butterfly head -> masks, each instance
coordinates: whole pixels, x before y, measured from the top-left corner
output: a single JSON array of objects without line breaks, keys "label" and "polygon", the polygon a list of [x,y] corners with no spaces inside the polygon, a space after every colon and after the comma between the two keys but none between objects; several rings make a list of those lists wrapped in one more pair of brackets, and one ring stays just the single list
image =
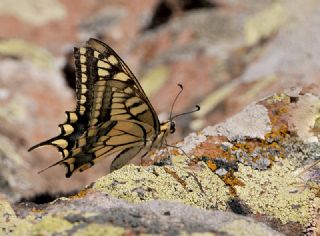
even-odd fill
[{"label": "butterfly head", "polygon": [[[176,96],[172,104],[170,113],[169,120],[166,121],[168,127],[166,128],[171,131],[170,132],[171,134],[175,132],[175,122],[172,120],[175,119],[177,117],[184,115],[193,113],[200,110],[200,106],[196,105],[196,109],[188,112],[183,113],[173,116],[173,109],[176,102],[179,96],[182,92],[183,90],[183,86],[180,84],[177,85],[180,87],[180,91],[179,92]],[[164,121],[163,123],[165,123]]]},{"label": "butterfly head", "polygon": [[175,122],[171,120],[165,120],[167,121],[163,121],[160,125],[162,126],[160,126],[161,128],[161,132],[165,133],[167,136],[170,132],[172,135],[175,131]]}]

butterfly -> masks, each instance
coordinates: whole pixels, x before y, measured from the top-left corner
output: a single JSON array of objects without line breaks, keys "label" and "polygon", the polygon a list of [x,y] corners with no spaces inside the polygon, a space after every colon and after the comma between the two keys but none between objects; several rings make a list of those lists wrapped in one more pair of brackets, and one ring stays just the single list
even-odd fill
[{"label": "butterfly", "polygon": [[83,171],[91,167],[98,161],[109,156],[115,156],[111,164],[111,171],[117,170],[126,164],[134,157],[145,150],[147,150],[143,155],[153,148],[160,148],[168,134],[175,132],[175,123],[170,119],[160,123],[158,116],[141,86],[134,75],[120,57],[106,44],[96,39],[90,38],[85,45],[79,48],[74,48],[74,54],[76,70],[76,89],[77,103],[75,111],[66,111],[67,120],[62,124],[59,125],[61,131],[59,135],[48,140],[40,143],[30,148],[29,151],[44,145],[50,145],[55,146],[62,155],[62,159],[45,169],[58,165],[64,165],[67,170],[66,177],[70,177],[76,170]]}]

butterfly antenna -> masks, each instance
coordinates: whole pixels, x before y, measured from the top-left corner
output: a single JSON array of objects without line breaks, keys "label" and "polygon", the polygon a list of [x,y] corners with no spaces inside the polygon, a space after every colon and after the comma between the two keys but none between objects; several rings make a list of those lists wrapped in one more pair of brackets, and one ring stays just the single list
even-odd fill
[{"label": "butterfly antenna", "polygon": [[173,109],[176,102],[179,96],[182,92],[183,90],[183,86],[181,84],[177,84],[180,88],[180,90],[178,94],[176,96],[172,104],[172,105],[169,118],[170,121],[173,119],[172,116]]},{"label": "butterfly antenna", "polygon": [[175,118],[183,115],[190,114],[196,112],[200,110],[200,106],[198,105],[196,105],[195,109],[191,111],[179,114],[172,117],[171,118],[171,119],[175,119]]}]

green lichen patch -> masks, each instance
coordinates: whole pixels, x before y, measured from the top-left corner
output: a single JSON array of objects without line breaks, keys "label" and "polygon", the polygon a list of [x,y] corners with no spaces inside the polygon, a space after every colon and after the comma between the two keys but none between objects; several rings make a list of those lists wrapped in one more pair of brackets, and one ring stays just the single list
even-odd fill
[{"label": "green lichen patch", "polygon": [[235,173],[236,176],[246,183],[245,186],[240,187],[236,186],[238,195],[250,208],[254,214],[264,214],[280,220],[284,224],[291,222],[307,225],[312,220],[314,207],[312,204],[316,198],[315,193],[311,190],[307,188],[301,191],[295,191],[294,186],[297,181],[297,177],[294,173],[295,166],[287,160],[283,160],[281,164],[276,164],[270,169],[263,171],[255,170],[248,166],[239,165],[239,172]]},{"label": "green lichen patch", "polygon": [[229,235],[234,235],[241,236],[239,235],[247,236],[245,235],[265,236],[279,236],[283,235],[271,229],[260,223],[255,222],[251,221],[248,221],[241,219],[226,223],[222,228],[221,226],[221,231],[226,233]]},{"label": "green lichen patch", "polygon": [[97,189],[110,194],[116,197],[132,202],[138,202],[155,199],[170,200],[177,201],[191,205],[206,208],[226,209],[226,203],[229,199],[228,190],[220,179],[203,163],[199,163],[197,171],[192,171],[186,164],[186,156],[176,156],[172,158],[175,165],[159,167],[160,166],[141,167],[130,165],[123,168],[97,180],[93,186],[93,189]]},{"label": "green lichen patch", "polygon": [[[306,170],[306,164],[312,164],[316,163],[320,155],[320,147],[318,142],[311,142],[304,139],[300,141],[301,131],[313,128],[317,118],[315,111],[319,101],[310,95],[302,95],[295,99],[285,94],[277,94],[258,103],[267,109],[271,130],[262,137],[250,137],[241,135],[225,141],[219,141],[215,138],[214,145],[211,145],[212,151],[206,150],[213,155],[208,155],[208,159],[206,163],[210,169],[221,177],[225,184],[236,190],[234,193],[255,214],[261,214],[266,216],[271,219],[277,219],[283,224],[294,224],[298,227],[305,227],[315,219],[315,213],[319,207],[315,207],[319,201],[319,183],[314,182],[316,177],[320,174],[315,171]],[[303,123],[304,117],[310,118],[311,122],[307,125]],[[304,170],[304,175],[298,175],[297,173],[300,169]],[[230,168],[231,164],[235,162],[236,168]],[[300,127],[297,132],[292,132],[293,126],[297,131],[297,127]],[[297,188],[298,183],[303,187]],[[200,149],[203,153],[203,144]],[[208,136],[207,141],[212,138]]]},{"label": "green lichen patch", "polygon": [[94,224],[93,224],[88,225],[88,226],[77,231],[72,235],[77,236],[103,236],[107,235],[120,236],[125,235],[123,234],[127,231],[124,228],[115,226],[108,225]]},{"label": "green lichen patch", "polygon": [[36,226],[38,221],[36,220],[34,215],[28,215],[23,219],[18,218],[11,207],[9,203],[0,199],[0,235],[10,235],[14,236],[27,235],[37,235],[36,233],[40,231],[35,226]]},{"label": "green lichen patch", "polygon": [[0,199],[0,236],[3,232],[3,234],[8,234],[12,232],[15,228],[16,222],[17,222],[17,218],[11,206],[7,201],[3,200]]},{"label": "green lichen patch", "polygon": [[[54,233],[60,233],[62,234],[73,227],[73,225],[67,221],[63,219],[49,215],[38,221],[36,220],[31,221],[21,220],[21,221],[17,226],[13,234],[14,235],[51,235]],[[67,235],[66,232],[65,235]]]},{"label": "green lichen patch", "polygon": [[[3,224],[6,230],[10,230],[10,235],[14,236],[27,235],[51,235],[55,233],[62,235],[67,235],[67,231],[72,229],[75,225],[64,219],[64,217],[68,215],[73,213],[72,211],[64,211],[54,215],[50,214],[46,215],[44,211],[37,211],[35,213],[32,209],[24,218],[18,218],[14,215],[12,215],[12,219],[8,220],[8,215],[14,214],[12,209],[5,214],[6,218],[6,222]],[[92,213],[86,213],[83,217],[89,217],[93,215]],[[9,208],[3,208],[0,202],[0,210]],[[1,217],[0,219],[0,229],[1,227]],[[75,214],[79,214],[79,212],[74,212]],[[0,233],[1,236],[1,230]]]},{"label": "green lichen patch", "polygon": [[[269,120],[270,130],[261,137],[253,137],[242,135],[232,137],[225,140],[225,135],[218,138],[212,134],[193,152],[197,158],[191,159],[195,162],[204,160],[208,167],[222,179],[226,185],[230,186],[233,194],[237,196],[254,214],[261,214],[266,216],[271,219],[277,219],[284,224],[294,224],[298,227],[306,227],[315,217],[316,207],[319,197],[319,184],[314,181],[315,176],[320,175],[314,172],[307,171],[309,179],[303,178],[303,188],[297,189],[297,185],[300,181],[297,172],[299,168],[304,169],[307,163],[315,163],[320,155],[320,147],[318,142],[306,143],[298,138],[292,131],[289,121],[295,119],[292,116],[293,106],[297,111],[297,106],[304,101],[310,101],[304,103],[303,107],[305,108],[303,114],[307,114],[308,107],[319,103],[311,102],[308,98],[301,98],[307,95],[302,95],[295,99],[285,94],[277,94],[258,103],[266,109]],[[225,129],[221,128],[220,131]]]},{"label": "green lichen patch", "polygon": [[[296,166],[297,170],[294,171],[299,172],[303,172],[302,169],[310,170],[309,172],[304,171],[305,174],[311,174],[312,170],[309,168],[316,164],[316,162],[320,160],[319,158],[320,156],[320,143],[318,142],[314,142],[306,143],[296,138],[292,138],[288,140],[284,143],[284,145],[286,154],[286,158],[294,162]],[[314,178],[315,181],[318,178]]]},{"label": "green lichen patch", "polygon": [[[177,235],[182,236],[214,236],[218,235],[216,233],[208,232],[197,232],[193,233],[185,232],[181,232]],[[149,236],[151,235],[145,234],[142,235],[145,236]]]}]

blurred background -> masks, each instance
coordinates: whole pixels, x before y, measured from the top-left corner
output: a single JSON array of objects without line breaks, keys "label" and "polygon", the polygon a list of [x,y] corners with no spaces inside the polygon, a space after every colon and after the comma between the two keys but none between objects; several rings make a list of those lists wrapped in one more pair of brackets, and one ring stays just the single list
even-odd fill
[{"label": "blurred background", "polygon": [[160,118],[167,118],[172,102],[178,91],[177,83],[184,84],[184,91],[173,110],[175,114],[192,110],[197,103],[201,106],[201,111],[177,119],[177,131],[168,142],[173,143],[180,140],[189,133],[220,122],[238,112],[247,105],[271,94],[303,85],[311,87],[320,82],[320,1],[316,0],[135,0],[128,1],[119,0],[0,0],[0,192],[5,193],[14,201],[46,193],[70,192],[82,188],[98,177],[108,173],[105,161],[82,173],[77,173],[70,179],[64,178],[65,172],[64,167],[55,167],[39,175],[38,171],[59,160],[60,156],[54,148],[46,147],[31,153],[27,152],[28,147],[58,134],[58,124],[63,123],[65,119],[64,111],[75,109],[75,77],[73,59],[73,47],[82,45],[90,37],[98,38],[112,47],[123,59],[138,78],[158,113]]}]

